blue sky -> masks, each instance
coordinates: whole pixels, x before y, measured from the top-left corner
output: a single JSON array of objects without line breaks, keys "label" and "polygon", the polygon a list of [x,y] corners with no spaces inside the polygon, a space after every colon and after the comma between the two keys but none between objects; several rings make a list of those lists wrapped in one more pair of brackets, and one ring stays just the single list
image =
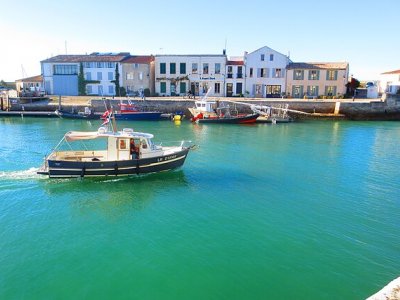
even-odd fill
[{"label": "blue sky", "polygon": [[121,0],[107,1],[79,0],[57,1],[52,0],[18,1],[14,2],[3,0],[1,6],[1,15],[0,80],[13,81],[20,78],[40,74],[40,60],[60,54],[82,54],[94,52],[128,52],[135,54],[221,54],[226,41],[228,56],[240,56],[245,51],[251,52],[265,45],[284,54],[289,54],[294,62],[320,62],[347,61],[350,65],[350,73],[360,80],[378,79],[380,73],[391,70],[400,69],[400,49],[399,24],[400,2],[396,0],[364,1],[348,1],[343,0],[327,1],[319,0],[289,1],[249,0],[245,1],[229,0],[215,0],[191,1],[171,0],[135,1]]}]

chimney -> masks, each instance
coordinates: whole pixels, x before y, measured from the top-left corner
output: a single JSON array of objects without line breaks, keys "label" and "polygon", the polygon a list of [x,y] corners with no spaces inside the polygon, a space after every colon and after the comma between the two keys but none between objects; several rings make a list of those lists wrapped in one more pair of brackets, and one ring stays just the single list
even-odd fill
[{"label": "chimney", "polygon": [[223,49],[223,55],[226,55],[226,49]]}]

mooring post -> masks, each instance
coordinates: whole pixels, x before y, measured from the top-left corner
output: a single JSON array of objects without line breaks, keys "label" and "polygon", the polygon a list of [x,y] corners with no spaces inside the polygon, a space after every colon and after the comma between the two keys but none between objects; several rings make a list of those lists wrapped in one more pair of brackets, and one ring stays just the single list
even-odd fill
[{"label": "mooring post", "polygon": [[59,95],[58,108],[59,112],[61,109],[61,95]]}]

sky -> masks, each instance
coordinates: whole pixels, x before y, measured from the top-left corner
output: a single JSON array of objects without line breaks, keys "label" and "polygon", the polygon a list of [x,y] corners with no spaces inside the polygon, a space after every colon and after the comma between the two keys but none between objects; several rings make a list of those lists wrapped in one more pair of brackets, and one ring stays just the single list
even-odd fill
[{"label": "sky", "polygon": [[332,1],[316,0],[246,0],[204,0],[200,1],[164,0],[141,1],[131,0],[96,1],[92,0],[71,0],[65,1],[43,0],[22,0],[18,1],[0,0],[0,26],[1,32],[0,55],[0,80],[11,81],[41,74],[40,61],[61,54],[89,54],[93,52],[129,52],[133,55],[168,54],[221,54],[226,44],[227,56],[242,56],[244,51],[251,52],[266,46],[289,56],[293,62],[349,62],[350,74],[360,80],[378,80],[380,73],[400,69],[400,24],[399,20],[400,4],[398,0],[363,1],[336,0]]}]

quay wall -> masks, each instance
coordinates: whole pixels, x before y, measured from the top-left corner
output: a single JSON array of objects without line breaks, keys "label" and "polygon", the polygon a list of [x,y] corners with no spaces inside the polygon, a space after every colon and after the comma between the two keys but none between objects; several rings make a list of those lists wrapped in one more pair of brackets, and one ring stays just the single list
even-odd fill
[{"label": "quay wall", "polygon": [[[245,102],[251,104],[255,104],[271,106],[281,106],[288,104],[290,109],[297,110],[309,113],[330,114],[334,114],[336,102],[340,102],[339,114],[343,115],[343,119],[358,120],[400,120],[400,95],[393,95],[380,99],[371,100],[367,99],[362,100],[358,99],[352,101],[351,99],[329,100],[278,99],[259,99],[237,98],[219,98],[221,102],[225,100]],[[144,110],[148,111],[153,110],[160,111],[164,113],[173,113],[182,111],[188,115],[189,113],[187,109],[194,106],[194,100],[175,97],[167,98],[160,97],[156,98],[146,98],[146,100],[130,100]],[[55,111],[59,106],[59,102],[47,100],[33,103],[18,103],[12,105],[11,110],[18,111],[22,110],[31,111]],[[69,102],[64,99],[60,106],[64,109],[71,110],[73,106],[77,111],[84,111],[85,107],[90,107],[97,112],[105,112],[105,105],[103,99],[93,99],[89,101],[77,102]],[[236,107],[239,112],[247,113],[252,111],[248,106],[237,104]],[[313,116],[291,113],[290,115],[296,119],[318,118]],[[126,102],[126,99],[107,99],[116,110],[121,100]],[[229,103],[231,107],[235,104]],[[212,98],[209,100],[217,100]]]}]

